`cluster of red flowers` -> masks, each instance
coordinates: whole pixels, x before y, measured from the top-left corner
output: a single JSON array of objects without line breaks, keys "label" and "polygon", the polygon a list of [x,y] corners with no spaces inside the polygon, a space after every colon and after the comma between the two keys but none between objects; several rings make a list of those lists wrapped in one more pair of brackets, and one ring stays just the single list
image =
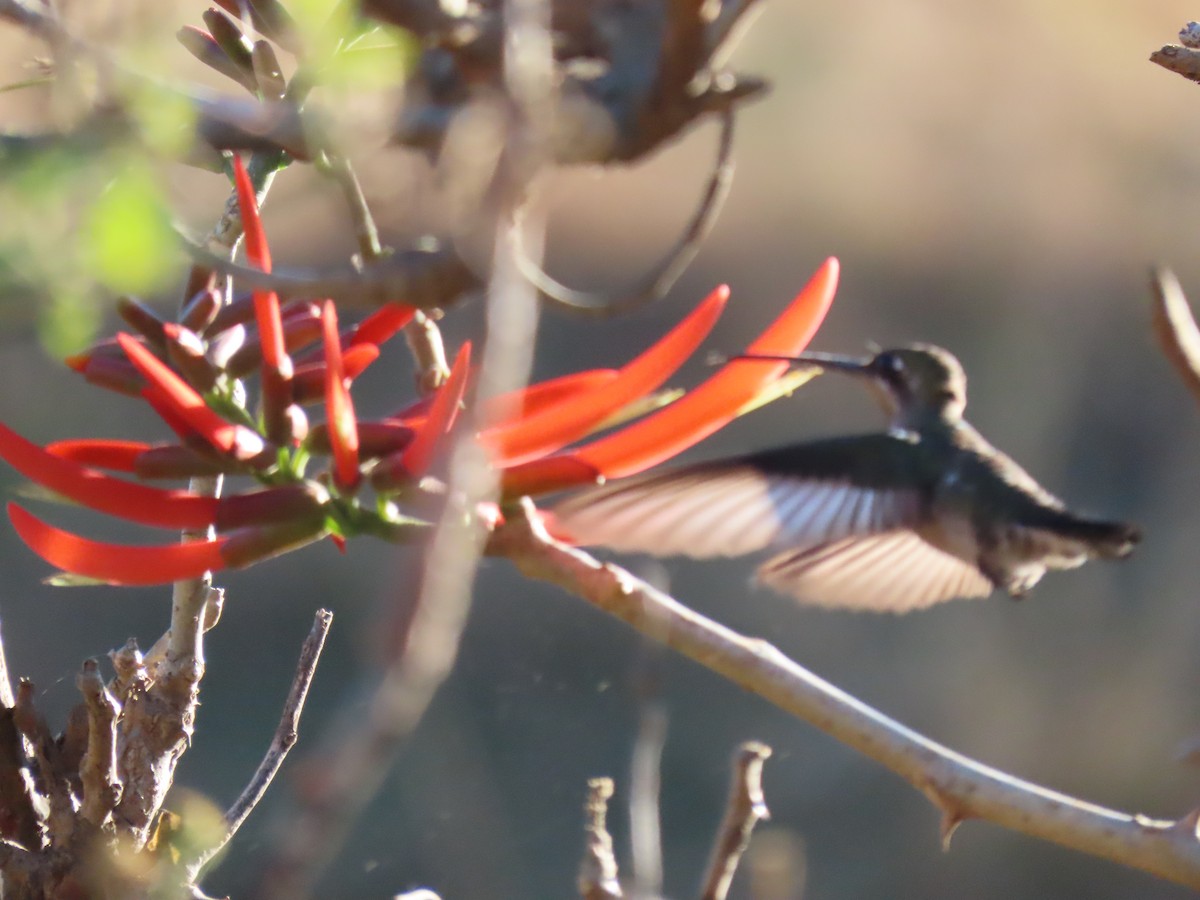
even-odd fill
[{"label": "cluster of red flowers", "polygon": [[[295,301],[282,305],[275,293],[263,290],[226,305],[215,290],[205,288],[189,303],[176,323],[164,322],[142,306],[127,300],[120,311],[138,334],[121,333],[67,362],[90,381],[146,400],[178,438],[169,444],[91,439],[64,441],[41,448],[0,424],[0,456],[29,479],[78,504],[134,522],[214,536],[155,546],[128,546],[93,541],[51,526],[12,502],[8,514],[22,539],[48,563],[77,577],[119,584],[153,584],[197,577],[207,571],[243,566],[328,536],[340,542],[360,533],[405,540],[419,525],[403,509],[450,432],[470,387],[470,343],[460,348],[447,381],[431,396],[379,421],[359,421],[349,392],[353,380],[379,356],[381,346],[410,320],[414,310],[399,303],[388,303],[346,333],[339,330],[334,302]],[[717,430],[756,401],[787,369],[786,363],[728,363],[698,387],[661,409],[583,446],[567,449],[664,384],[705,339],[726,304],[729,290],[721,286],[663,338],[620,369],[590,370],[535,384],[484,409],[477,438],[500,473],[503,498],[537,494],[629,475],[660,463]],[[830,258],[778,319],[748,349],[749,353],[791,355],[803,350],[823,318],[836,288],[838,262]],[[250,179],[236,157],[233,165],[250,262],[268,272],[271,262]],[[161,489],[100,470],[147,479],[226,475],[250,476],[254,488],[216,498],[182,489]],[[242,378],[259,368],[261,399],[256,416],[248,412]],[[324,403],[325,422],[310,427],[306,407]],[[314,456],[330,458],[327,471],[310,472]]]}]

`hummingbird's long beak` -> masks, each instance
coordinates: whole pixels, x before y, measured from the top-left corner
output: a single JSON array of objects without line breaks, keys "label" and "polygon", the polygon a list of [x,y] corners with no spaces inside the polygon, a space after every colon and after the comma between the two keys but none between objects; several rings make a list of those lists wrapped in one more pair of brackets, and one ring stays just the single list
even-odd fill
[{"label": "hummingbird's long beak", "polygon": [[826,370],[837,370],[852,374],[864,375],[869,373],[870,360],[842,355],[819,352],[807,352],[792,356],[786,356],[751,354],[743,354],[729,357],[727,361],[748,360],[786,362],[796,365],[814,365]]}]

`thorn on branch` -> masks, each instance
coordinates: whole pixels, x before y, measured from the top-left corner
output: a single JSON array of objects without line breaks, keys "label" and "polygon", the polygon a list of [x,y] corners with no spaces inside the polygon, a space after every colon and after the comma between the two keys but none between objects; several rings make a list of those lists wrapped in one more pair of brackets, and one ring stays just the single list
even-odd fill
[{"label": "thorn on branch", "polygon": [[607,805],[614,792],[614,785],[611,778],[595,778],[588,781],[588,794],[584,808],[585,849],[578,876],[578,889],[583,900],[615,900],[624,896],[618,880],[618,869],[613,850],[613,841],[606,827]]},{"label": "thorn on branch", "polygon": [[763,765],[772,753],[770,746],[752,740],[744,744],[735,752],[733,763],[733,776],[730,793],[701,893],[702,900],[725,900],[740,860],[749,844],[751,835],[758,822],[769,817],[761,782]]}]

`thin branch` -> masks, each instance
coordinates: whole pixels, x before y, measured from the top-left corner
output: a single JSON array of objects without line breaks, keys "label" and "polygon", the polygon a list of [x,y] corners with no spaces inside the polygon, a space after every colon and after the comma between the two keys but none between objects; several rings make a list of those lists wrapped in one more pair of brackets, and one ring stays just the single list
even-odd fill
[{"label": "thin branch", "polygon": [[422,309],[443,308],[481,285],[479,280],[452,250],[437,247],[399,251],[372,265],[359,267],[349,264],[319,269],[303,269],[277,266],[269,273],[233,262],[209,251],[195,242],[184,239],[184,249],[195,262],[238,280],[244,286],[275,291],[283,299],[329,296],[346,305],[368,308],[397,300]]},{"label": "thin branch", "polygon": [[334,181],[343,194],[350,216],[359,250],[359,256],[364,263],[373,263],[386,256],[388,251],[381,244],[377,227],[355,171],[348,159],[338,153],[329,152],[316,156],[316,169]]},{"label": "thin branch", "polygon": [[701,894],[702,900],[725,900],[741,857],[748,847],[752,831],[759,821],[769,818],[761,783],[763,764],[771,754],[771,748],[764,744],[752,741],[742,745],[734,755],[731,790]]},{"label": "thin branch", "polygon": [[585,804],[585,849],[578,876],[578,888],[582,900],[617,900],[624,896],[618,880],[618,869],[613,850],[613,842],[606,826],[607,804],[614,791],[613,781],[609,778],[595,778],[588,781],[588,794]]},{"label": "thin branch", "polygon": [[668,716],[664,704],[655,696],[640,701],[638,730],[631,762],[629,811],[630,821],[631,871],[635,897],[648,898],[661,896],[663,881],[660,796],[662,757],[667,735]]},{"label": "thin branch", "polygon": [[[665,651],[660,643],[642,638],[633,678],[633,688],[638,708],[638,727],[630,763],[630,780],[629,801],[631,893],[637,898],[657,898],[662,896],[663,874],[661,799],[662,757],[667,738],[669,717],[662,695],[663,666]],[[668,582],[665,568],[656,561],[651,565],[642,567],[644,578],[661,589],[666,589]]]},{"label": "thin branch", "polygon": [[966,818],[982,818],[1016,831],[1140,869],[1193,888],[1200,888],[1200,841],[1185,821],[1156,820],[1107,809],[1020,779],[963,756],[898,723],[794,663],[766,641],[746,637],[701,616],[615,566],[602,564],[586,553],[553,540],[546,533],[527,499],[494,535],[488,552],[508,557],[527,576],[557,584],[683,654],[884,765],[917,787],[942,811],[944,836]]},{"label": "thin branch", "polygon": [[316,612],[312,628],[302,646],[295,674],[283,708],[281,719],[265,756],[246,788],[225,814],[225,831],[218,842],[204,850],[188,867],[191,881],[198,880],[204,868],[233,837],[261,800],[297,740],[299,723],[308,691],[313,679],[334,616],[329,610],[320,609]]},{"label": "thin branch", "polygon": [[[331,152],[318,158],[318,169],[331,178],[339,187],[346,203],[359,247],[358,257],[354,262],[355,266],[375,265],[392,255],[392,251],[381,244],[377,226],[354,169],[349,161],[339,154]],[[404,330],[405,339],[416,364],[416,384],[419,394],[428,395],[442,385],[450,374],[441,332],[436,323],[440,309],[429,309],[429,314],[419,310]]]},{"label": "thin branch", "polygon": [[734,115],[731,107],[721,117],[721,129],[716,159],[703,195],[693,216],[675,244],[655,267],[639,279],[628,285],[599,292],[580,291],[557,281],[540,266],[530,260],[521,245],[518,257],[522,273],[551,304],[572,312],[604,317],[626,313],[663,298],[699,253],[700,246],[711,230],[731,186],[734,168],[732,157],[734,130]]},{"label": "thin branch", "polygon": [[1175,368],[1184,384],[1200,402],[1200,332],[1178,279],[1170,269],[1158,268],[1152,274],[1151,283],[1155,300],[1152,311],[1153,328],[1165,357]]}]

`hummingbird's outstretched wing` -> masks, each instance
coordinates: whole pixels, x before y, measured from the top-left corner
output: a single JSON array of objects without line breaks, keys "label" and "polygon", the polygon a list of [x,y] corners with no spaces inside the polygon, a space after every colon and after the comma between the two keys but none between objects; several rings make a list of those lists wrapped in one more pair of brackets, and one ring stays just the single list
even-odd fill
[{"label": "hummingbird's outstretched wing", "polygon": [[844,539],[797,551],[787,551],[768,560],[758,569],[757,577],[761,583],[806,603],[821,606],[902,613],[954,598],[985,597],[993,591],[994,585],[977,567],[924,541],[917,533],[906,529]]},{"label": "hummingbird's outstretched wing", "polygon": [[760,581],[806,602],[864,609],[909,609],[958,596],[984,596],[993,584],[971,564],[922,541],[916,532],[929,517],[928,493],[939,471],[922,446],[903,435],[889,433],[822,440],[718,462],[703,463],[617,481],[567,498],[553,509],[556,529],[578,543],[653,554],[704,557],[741,555],[763,550],[782,551],[759,570]]}]

